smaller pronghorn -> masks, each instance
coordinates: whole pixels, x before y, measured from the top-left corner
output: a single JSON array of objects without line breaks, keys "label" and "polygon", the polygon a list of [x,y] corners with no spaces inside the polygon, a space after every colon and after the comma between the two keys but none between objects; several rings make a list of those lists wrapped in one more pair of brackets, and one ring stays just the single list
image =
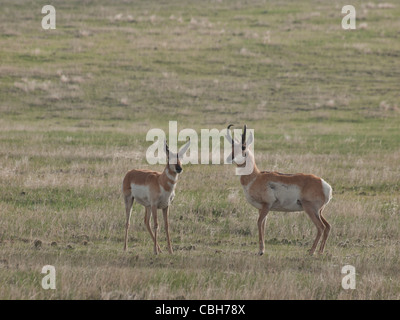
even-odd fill
[{"label": "smaller pronghorn", "polygon": [[[228,125],[226,137],[232,145],[232,153],[227,157],[227,162],[233,162],[239,167],[244,167],[247,161],[251,161],[253,169],[250,174],[241,176],[240,181],[244,191],[245,196],[248,202],[259,210],[258,226],[259,236],[259,254],[262,255],[265,249],[264,242],[264,233],[266,218],[269,211],[279,211],[284,212],[305,211],[317,228],[317,234],[309,253],[313,255],[322,235],[322,241],[320,246],[319,253],[323,253],[324,247],[331,228],[330,224],[327,221],[322,215],[323,210],[332,197],[332,189],[330,185],[321,178],[311,174],[284,174],[276,172],[261,171],[257,168],[254,156],[249,147],[253,142],[253,136],[251,132],[246,142],[246,124],[244,127],[242,135],[242,141],[233,140],[229,130],[232,125]],[[235,155],[235,151],[241,150],[239,156]]]},{"label": "smaller pronghorn", "polygon": [[[155,254],[162,252],[157,242],[157,233],[158,229],[157,210],[162,208],[169,253],[173,253],[169,235],[169,225],[168,220],[169,210],[169,206],[172,202],[175,195],[175,189],[178,179],[178,175],[182,172],[181,159],[189,147],[190,139],[178,152],[177,154],[170,151],[166,142],[164,144],[167,160],[167,164],[163,172],[159,172],[147,170],[132,170],[127,173],[124,178],[122,188],[125,204],[126,215],[125,236],[124,249],[126,252],[128,239],[128,230],[130,223],[130,217],[134,200],[145,207],[145,213],[144,222],[154,242],[154,250]],[[154,230],[154,235],[150,226],[150,217],[153,216]]]}]

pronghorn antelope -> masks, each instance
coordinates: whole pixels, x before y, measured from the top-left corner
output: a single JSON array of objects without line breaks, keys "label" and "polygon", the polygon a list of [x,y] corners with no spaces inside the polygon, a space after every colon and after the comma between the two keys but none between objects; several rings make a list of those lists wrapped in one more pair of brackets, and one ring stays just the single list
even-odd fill
[{"label": "pronghorn antelope", "polygon": [[[169,206],[172,202],[175,195],[175,189],[178,179],[178,175],[182,172],[181,159],[189,147],[190,139],[178,152],[177,154],[170,151],[165,140],[164,146],[167,157],[167,164],[163,172],[159,172],[147,170],[132,170],[127,173],[124,178],[122,188],[125,204],[126,215],[125,236],[124,249],[126,252],[128,239],[128,230],[130,223],[130,217],[134,200],[145,207],[145,213],[144,222],[154,242],[154,250],[155,254],[162,252],[157,242],[157,233],[158,229],[157,210],[162,208],[169,253],[173,253],[169,235],[169,224],[168,222]],[[154,230],[154,235],[150,226],[150,217],[153,216]]]},{"label": "pronghorn antelope", "polygon": [[[257,168],[254,156],[249,147],[253,142],[253,136],[251,132],[246,142],[246,124],[244,127],[242,135],[242,141],[238,141],[233,139],[230,133],[231,124],[227,129],[226,137],[232,145],[232,153],[227,157],[227,162],[233,162],[239,167],[244,167],[247,161],[251,161],[253,168],[252,173],[241,176],[240,181],[244,191],[245,196],[248,202],[259,210],[258,226],[259,236],[259,254],[262,255],[265,249],[264,242],[264,233],[266,218],[269,211],[279,211],[284,212],[305,211],[317,228],[317,234],[309,253],[313,255],[322,235],[322,241],[320,246],[319,253],[323,253],[324,247],[331,228],[330,224],[327,221],[322,215],[323,210],[332,197],[332,189],[330,185],[321,178],[311,174],[284,174],[276,172],[261,171]],[[239,152],[239,156],[235,155],[235,151]]]}]

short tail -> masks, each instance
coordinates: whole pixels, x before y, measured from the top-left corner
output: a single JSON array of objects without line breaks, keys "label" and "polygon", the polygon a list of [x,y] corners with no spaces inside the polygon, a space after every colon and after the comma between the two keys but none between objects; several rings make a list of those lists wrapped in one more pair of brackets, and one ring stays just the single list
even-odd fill
[{"label": "short tail", "polygon": [[321,179],[322,184],[323,192],[325,196],[325,204],[328,204],[329,202],[332,198],[332,188],[325,180]]}]

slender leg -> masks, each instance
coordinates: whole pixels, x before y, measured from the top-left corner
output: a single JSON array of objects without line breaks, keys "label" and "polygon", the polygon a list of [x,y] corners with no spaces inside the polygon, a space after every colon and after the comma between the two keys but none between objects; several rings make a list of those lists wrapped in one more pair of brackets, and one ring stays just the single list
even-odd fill
[{"label": "slender leg", "polygon": [[[154,243],[154,235],[151,229],[150,224],[151,211],[151,207],[146,207],[145,210],[145,215],[144,222],[146,226],[146,227],[150,234],[152,238],[152,239]],[[157,243],[157,245],[158,251],[161,252],[161,250]]]},{"label": "slender leg", "polygon": [[157,211],[157,207],[152,205],[151,210],[153,218],[154,239],[154,251],[156,255],[160,252],[159,249],[159,247],[157,241],[158,226]]},{"label": "slender leg", "polygon": [[313,244],[310,250],[309,251],[310,255],[313,255],[320,239],[325,230],[325,226],[321,220],[321,219],[318,213],[320,209],[315,209],[312,204],[308,204],[307,202],[303,202],[303,208],[317,228],[317,234]]},{"label": "slender leg", "polygon": [[127,249],[128,235],[128,231],[130,223],[131,212],[134,199],[131,194],[127,195],[124,195],[125,206],[126,214],[125,236],[124,247],[124,251],[128,250]]},{"label": "slender leg", "polygon": [[268,206],[263,206],[263,208],[261,209],[259,209],[258,228],[259,232],[259,255],[263,255],[265,250],[264,235],[265,227],[266,217],[269,211],[268,208]]},{"label": "slender leg", "polygon": [[325,226],[325,229],[323,234],[322,241],[320,246],[319,253],[321,254],[323,253],[326,242],[327,239],[331,228],[331,226],[328,222],[322,215],[322,214],[324,207],[322,207],[319,212],[319,215],[322,221]]},{"label": "slender leg", "polygon": [[163,215],[165,228],[166,234],[167,239],[168,249],[171,254],[173,253],[173,251],[170,240],[169,229],[168,214],[169,216],[169,208],[167,207],[163,209]]}]

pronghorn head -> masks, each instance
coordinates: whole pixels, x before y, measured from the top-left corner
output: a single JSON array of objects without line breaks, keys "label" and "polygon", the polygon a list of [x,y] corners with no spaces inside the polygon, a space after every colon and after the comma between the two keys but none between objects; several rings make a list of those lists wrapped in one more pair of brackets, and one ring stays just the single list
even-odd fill
[{"label": "pronghorn head", "polygon": [[252,131],[246,141],[246,135],[247,125],[244,125],[243,131],[241,136],[241,140],[233,139],[230,133],[230,128],[234,125],[230,124],[227,128],[227,132],[226,137],[232,146],[232,151],[225,161],[228,163],[235,163],[238,167],[242,167],[246,166],[246,162],[250,157],[253,161],[253,155],[249,148],[254,141]]},{"label": "pronghorn head", "polygon": [[186,144],[182,146],[178,152],[179,153],[175,153],[171,151],[170,152],[166,139],[164,144],[167,157],[167,165],[171,171],[179,174],[183,171],[181,161],[180,161],[190,145],[190,138],[189,140]]}]

